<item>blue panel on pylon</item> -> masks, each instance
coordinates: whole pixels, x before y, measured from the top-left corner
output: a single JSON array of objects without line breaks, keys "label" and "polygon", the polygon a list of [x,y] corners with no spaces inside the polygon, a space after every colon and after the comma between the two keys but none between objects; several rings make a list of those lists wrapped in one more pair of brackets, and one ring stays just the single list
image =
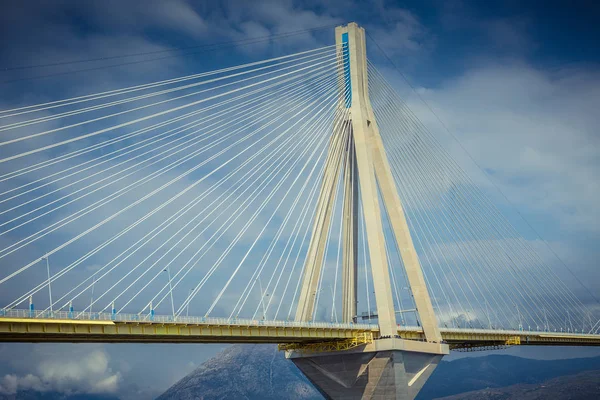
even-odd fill
[{"label": "blue panel on pylon", "polygon": [[350,107],[352,103],[351,78],[350,73],[349,47],[348,37],[348,33],[342,33],[342,44],[343,60],[344,80],[345,84],[346,108]]}]

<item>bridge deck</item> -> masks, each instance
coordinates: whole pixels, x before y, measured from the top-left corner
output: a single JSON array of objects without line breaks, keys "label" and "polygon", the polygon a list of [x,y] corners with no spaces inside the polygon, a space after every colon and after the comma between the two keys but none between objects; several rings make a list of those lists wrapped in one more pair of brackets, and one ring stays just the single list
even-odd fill
[{"label": "bridge deck", "polygon": [[[172,343],[309,343],[350,339],[367,332],[372,334],[376,340],[379,336],[379,327],[373,324],[348,324],[313,322],[273,321],[193,317],[145,316],[134,314],[125,314],[61,312],[48,313],[19,310],[0,310],[0,342],[107,342]],[[521,331],[515,330],[459,329],[441,328],[442,337],[452,348],[465,349],[478,347],[506,345],[565,345],[600,346],[600,336],[580,333]],[[398,326],[398,336],[411,340],[425,340],[421,327]]]},{"label": "bridge deck", "polygon": [[357,324],[340,324],[315,322],[273,321],[196,317],[177,317],[158,315],[154,316],[130,314],[60,312],[32,312],[21,310],[0,310],[0,341],[7,342],[130,342],[153,343],[294,343],[349,339],[367,331],[379,332],[377,325]]},{"label": "bridge deck", "polygon": [[[477,347],[511,345],[541,345],[564,346],[600,346],[600,335],[585,334],[583,333],[559,332],[532,331],[510,330],[475,329],[460,328],[440,328],[443,340],[450,345],[451,349],[467,349]],[[398,332],[404,339],[423,340],[424,336],[419,328],[401,328]]]}]

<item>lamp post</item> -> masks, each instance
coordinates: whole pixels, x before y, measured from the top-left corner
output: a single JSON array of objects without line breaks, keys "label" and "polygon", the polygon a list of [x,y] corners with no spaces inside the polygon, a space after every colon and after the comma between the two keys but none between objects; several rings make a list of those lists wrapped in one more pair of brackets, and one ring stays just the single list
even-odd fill
[{"label": "lamp post", "polygon": [[171,276],[170,271],[170,266],[169,266],[163,270],[163,272],[167,271],[168,277],[169,290],[171,301],[172,309],[172,313],[173,317],[175,316],[174,303],[172,288]]},{"label": "lamp post", "polygon": [[520,310],[518,304],[515,303],[516,311],[517,309],[518,316],[519,326],[518,324],[519,331],[523,331],[523,328],[521,315]]},{"label": "lamp post", "polygon": [[93,279],[93,281],[91,289],[91,293],[90,308],[90,317],[92,313],[93,300],[94,298],[94,289],[96,280],[96,276],[94,276]]},{"label": "lamp post", "polygon": [[50,305],[49,303],[50,314],[52,315],[53,313],[53,305],[51,287],[50,273],[49,264],[49,257],[46,253],[46,256],[44,257],[46,260],[47,274],[48,280],[49,300]]},{"label": "lamp post", "polygon": [[262,320],[265,320],[266,318],[266,309],[264,303],[264,297],[269,294],[267,294],[263,292],[262,286],[260,278],[258,279],[259,283],[259,286],[261,294],[261,303],[263,310]]},{"label": "lamp post", "polygon": [[485,300],[486,316],[488,320],[488,328],[491,329],[492,329],[492,325],[489,313],[488,305],[487,300],[486,298]]},{"label": "lamp post", "polygon": [[334,318],[334,315],[337,323],[337,311],[335,307],[335,295],[333,287],[334,286],[330,284],[330,287],[333,301],[332,304],[331,318],[331,322],[333,322]]},{"label": "lamp post", "polygon": [[[189,317],[189,302],[188,300],[186,307],[186,317]],[[189,289],[188,294],[187,298],[188,297],[189,298],[192,292],[192,289]]]}]

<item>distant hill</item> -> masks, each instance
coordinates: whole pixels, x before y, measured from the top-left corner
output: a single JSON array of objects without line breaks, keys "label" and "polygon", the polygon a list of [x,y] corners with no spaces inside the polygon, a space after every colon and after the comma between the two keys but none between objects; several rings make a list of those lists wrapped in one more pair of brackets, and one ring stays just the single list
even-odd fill
[{"label": "distant hill", "polygon": [[[322,397],[291,362],[285,359],[283,353],[277,351],[276,347],[271,345],[234,345],[211,359],[167,390],[157,400],[193,399],[204,400],[231,399],[265,400],[276,399],[322,399]],[[600,357],[564,360],[535,360],[503,355],[488,355],[490,356],[465,358],[440,364],[419,395],[418,400],[426,400],[461,394],[465,396],[470,392],[477,393],[483,389],[503,388],[498,392],[488,391],[486,397],[454,397],[451,399],[518,399],[518,390],[529,390],[524,385],[537,385],[541,391],[541,383],[560,376],[577,374],[584,371],[600,370]],[[576,384],[578,378],[582,385],[589,377],[584,374],[579,378],[565,377],[565,388]],[[548,382],[559,393],[561,378]],[[503,389],[515,391],[507,393],[516,397],[505,397],[501,394]],[[588,397],[562,397],[566,399],[582,400]]]},{"label": "distant hill", "polygon": [[464,393],[447,397],[439,400],[553,400],[562,400],[566,399],[575,400],[595,400],[600,399],[600,370],[588,371],[573,375],[563,376],[535,384],[520,384],[499,388],[486,389]]},{"label": "distant hill", "polygon": [[528,359],[505,355],[488,355],[490,356],[464,358],[449,362],[442,362],[419,394],[418,400],[432,399],[481,389],[501,387],[518,384],[535,384],[556,377],[575,374],[583,371],[594,370],[600,370],[600,357],[590,358],[555,360],[540,360]]},{"label": "distant hill", "polygon": [[276,346],[268,345],[234,345],[204,363],[197,369],[182,379],[170,388],[156,400],[191,400],[226,399],[271,400],[288,398],[302,400],[324,399],[292,363],[284,358],[283,354],[277,350]]}]

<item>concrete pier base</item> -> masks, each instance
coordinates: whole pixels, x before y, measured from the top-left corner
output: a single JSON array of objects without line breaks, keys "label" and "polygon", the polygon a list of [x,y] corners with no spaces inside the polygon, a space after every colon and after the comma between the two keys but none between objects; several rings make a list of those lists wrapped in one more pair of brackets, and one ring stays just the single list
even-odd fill
[{"label": "concrete pier base", "polygon": [[434,371],[444,354],[448,354],[447,346],[443,345],[414,342],[424,351],[414,351],[412,344],[406,345],[407,341],[396,339],[384,339],[374,344],[343,352],[308,354],[291,353],[287,355],[303,373],[326,398],[335,400],[342,399],[388,399],[405,400],[414,399],[424,384]]}]

